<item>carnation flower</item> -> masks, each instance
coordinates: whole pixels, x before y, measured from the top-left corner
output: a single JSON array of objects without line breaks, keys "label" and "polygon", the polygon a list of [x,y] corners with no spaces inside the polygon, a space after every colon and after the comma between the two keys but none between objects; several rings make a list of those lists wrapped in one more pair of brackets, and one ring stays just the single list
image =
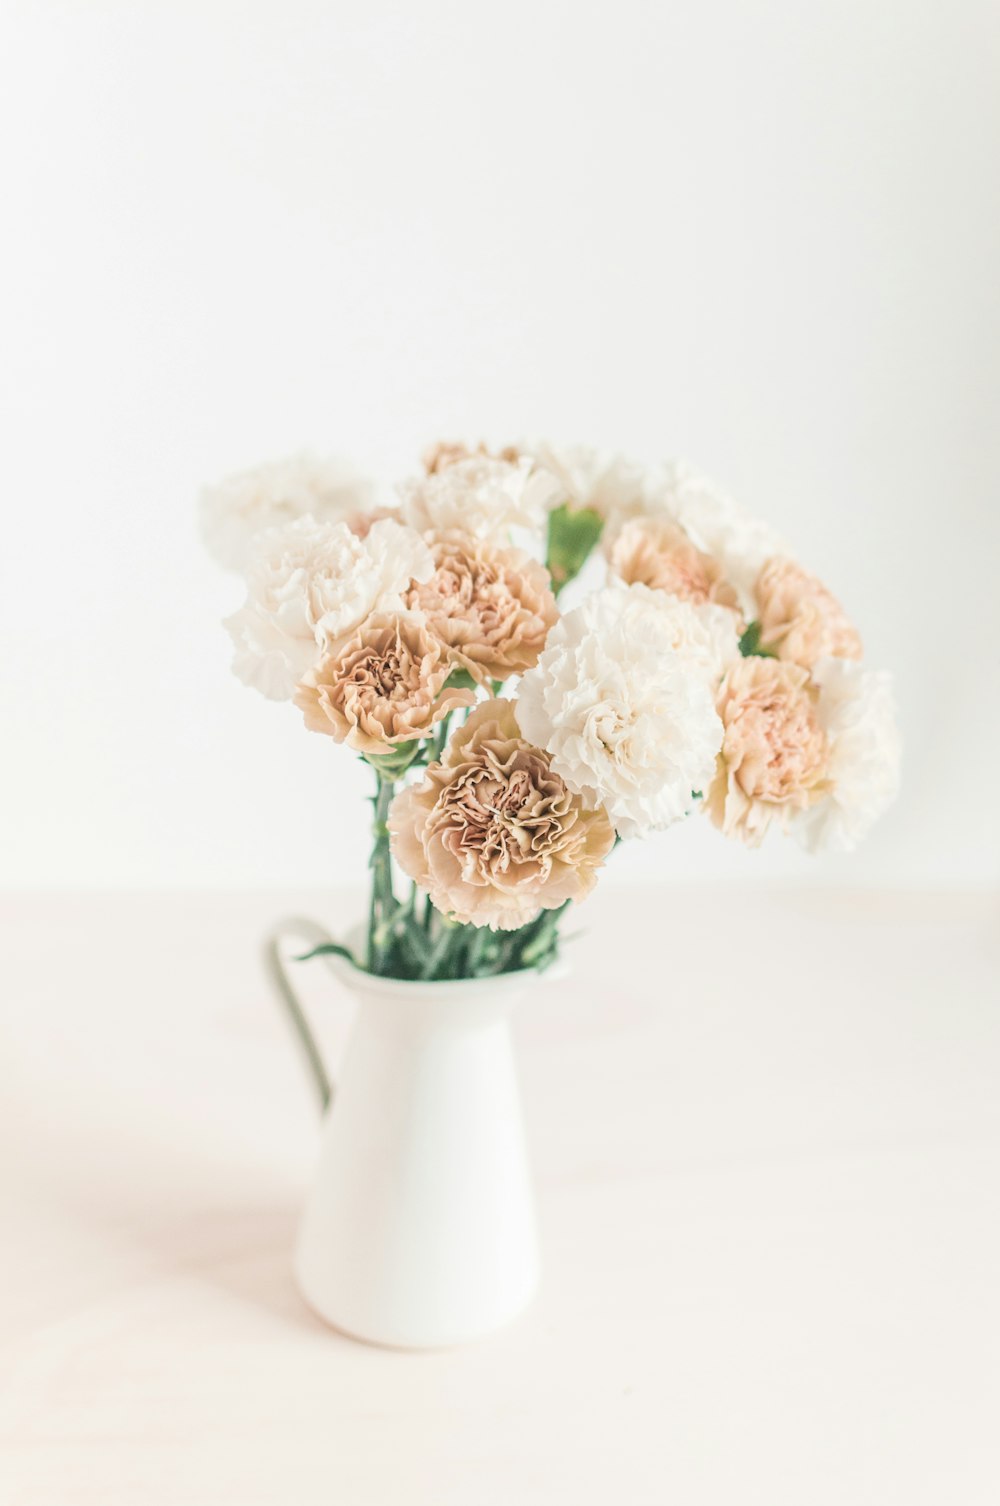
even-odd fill
[{"label": "carnation flower", "polygon": [[427,737],[439,719],[475,701],[475,691],[447,686],[454,659],[438,638],[429,632],[421,615],[412,613],[392,614],[376,613],[331,646],[318,666],[307,673],[295,691],[294,702],[303,711],[308,729],[327,734],[366,755],[390,754],[394,745]]},{"label": "carnation flower", "polygon": [[506,447],[498,452],[491,452],[483,442],[472,448],[462,442],[439,441],[428,449],[422,457],[423,463],[427,474],[435,474],[458,462],[478,457],[485,457],[515,464],[521,459],[518,450],[514,447]]},{"label": "carnation flower", "polygon": [[721,574],[733,587],[745,612],[752,613],[754,584],[765,561],[773,555],[787,552],[780,537],[768,526],[748,513],[691,466],[683,462],[666,462],[647,478],[645,511],[650,515],[664,517],[678,524],[697,549],[717,562]]},{"label": "carnation flower", "polygon": [[407,605],[424,613],[432,630],[459,656],[465,668],[481,681],[502,680],[535,664],[558,613],[546,568],[523,552],[453,530],[430,538],[436,569],[428,581],[413,586],[406,598]]},{"label": "carnation flower", "polygon": [[709,640],[718,678],[739,655],[740,634],[744,626],[736,592],[722,574],[718,562],[694,547],[680,526],[661,516],[628,520],[608,550],[611,569],[621,581],[665,593],[690,605]]},{"label": "carnation flower", "polygon": [[536,442],[523,447],[525,453],[533,457],[538,467],[550,473],[558,484],[558,490],[553,499],[556,504],[565,503],[571,511],[587,509],[596,512],[612,530],[629,517],[647,512],[646,475],[642,468],[618,454],[582,445],[557,447],[544,442]]},{"label": "carnation flower", "polygon": [[673,823],[690,809],[694,795],[710,781],[723,731],[714,706],[714,685],[719,673],[716,651],[694,607],[637,585],[609,588],[593,594],[558,621],[537,664],[519,683],[518,717],[526,735],[552,754],[552,765],[572,790],[592,805],[604,805],[621,836],[640,836]]},{"label": "carnation flower", "polygon": [[711,602],[739,612],[738,594],[725,576],[718,560],[698,549],[679,525],[664,517],[645,517],[628,520],[613,540],[608,551],[610,565],[615,574],[627,584],[640,583],[698,605]]},{"label": "carnation flower", "polygon": [[528,457],[512,461],[474,453],[444,465],[421,479],[405,483],[401,489],[404,518],[418,530],[439,532],[457,528],[480,537],[500,535],[513,526],[540,528],[546,509],[553,497],[556,483],[545,472],[537,471]]},{"label": "carnation flower", "polygon": [[388,611],[402,607],[402,597],[412,580],[426,580],[435,569],[429,549],[414,531],[391,520],[376,521],[365,538],[360,540],[345,523],[320,523],[304,516],[281,528],[267,530],[255,539],[248,566],[247,597],[244,606],[225,622],[236,648],[232,667],[239,678],[271,699],[290,699],[297,683],[317,664],[328,645],[377,610]]},{"label": "carnation flower", "polygon": [[502,699],[482,702],[452,737],[442,762],[429,767],[423,784],[401,791],[389,809],[393,853],[402,870],[428,891],[434,906],[463,923],[511,931],[528,923],[542,911],[585,897],[595,885],[597,871],[615,841],[608,815],[579,801],[552,767],[549,756],[522,737],[512,702]]},{"label": "carnation flower", "polygon": [[352,521],[363,516],[373,504],[373,485],[346,461],[338,458],[323,459],[306,454],[270,463],[232,475],[216,485],[203,490],[199,502],[200,523],[204,544],[215,560],[225,568],[241,573],[247,566],[252,538],[264,529],[280,526],[306,514],[321,522]]},{"label": "carnation flower", "polygon": [[399,523],[403,522],[402,511],[397,507],[378,506],[373,508],[366,512],[355,514],[345,520],[353,534],[360,539],[366,539],[375,523],[386,520],[391,520]]},{"label": "carnation flower", "polygon": [[889,675],[868,671],[848,659],[829,657],[820,660],[813,668],[812,679],[818,690],[817,718],[829,746],[826,795],[794,818],[789,828],[802,845],[813,852],[823,849],[851,851],[895,797],[899,783],[900,744]]},{"label": "carnation flower", "polygon": [[781,657],[811,668],[819,658],[828,656],[859,660],[863,654],[860,637],[838,601],[820,580],[787,557],[774,557],[765,564],[758,577],[755,588],[760,642]]},{"label": "carnation flower", "polygon": [[829,791],[829,746],[819,713],[819,693],[804,668],[771,658],[752,656],[735,662],[723,682],[717,702],[725,732],[715,774],[705,794],[705,809],[724,834],[758,846],[774,818],[786,825],[790,814],[805,811]]}]

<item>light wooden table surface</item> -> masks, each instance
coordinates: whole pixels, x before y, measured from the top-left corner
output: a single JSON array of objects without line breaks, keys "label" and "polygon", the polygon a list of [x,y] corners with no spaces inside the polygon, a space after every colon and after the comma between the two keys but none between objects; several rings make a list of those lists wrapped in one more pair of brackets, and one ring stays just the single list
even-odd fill
[{"label": "light wooden table surface", "polygon": [[[336,924],[339,904],[322,895],[8,897],[1,902],[0,1149],[2,1156],[0,1322],[0,1501],[11,1506],[558,1506],[995,1506],[1000,1499],[1000,901],[998,897],[608,889],[591,903],[588,934],[574,943],[575,977],[532,998],[517,1022],[523,1083],[540,1197],[547,1280],[537,1306],[510,1330],[465,1351],[406,1355],[359,1346],[328,1331],[304,1309],[290,1278],[290,1246],[317,1139],[311,1091],[257,966],[256,941],[270,919],[294,909]],[[306,980],[332,1056],[340,1049],[349,1009],[318,967]]]}]

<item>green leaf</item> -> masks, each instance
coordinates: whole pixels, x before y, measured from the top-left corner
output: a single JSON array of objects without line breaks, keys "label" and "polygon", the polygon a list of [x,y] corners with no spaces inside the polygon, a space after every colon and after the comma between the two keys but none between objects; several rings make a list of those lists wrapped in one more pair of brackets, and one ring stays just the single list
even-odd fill
[{"label": "green leaf", "polygon": [[469,689],[474,691],[478,689],[478,683],[468,671],[460,667],[455,667],[450,673],[445,683],[445,688]]},{"label": "green leaf", "polygon": [[764,657],[777,657],[773,650],[761,644],[761,626],[758,620],[754,620],[748,625],[739,641],[739,651],[745,657],[755,656]]},{"label": "green leaf", "polygon": [[579,573],[600,537],[603,527],[603,518],[593,509],[571,509],[564,503],[549,514],[547,558],[546,563],[557,593]]}]

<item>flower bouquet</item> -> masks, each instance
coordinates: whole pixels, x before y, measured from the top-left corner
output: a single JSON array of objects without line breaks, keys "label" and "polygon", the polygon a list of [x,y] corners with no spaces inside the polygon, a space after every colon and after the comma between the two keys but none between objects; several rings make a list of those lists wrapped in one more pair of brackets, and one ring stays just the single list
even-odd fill
[{"label": "flower bouquet", "polygon": [[375,785],[368,928],[353,948],[299,919],[279,927],[267,947],[268,967],[305,1047],[325,1106],[332,1090],[279,950],[289,933],[306,942],[359,1001],[295,1254],[299,1286],[310,1305],[341,1331],[383,1344],[418,1348],[461,1342],[499,1327],[528,1303],[539,1279],[538,1242],[507,1016],[518,996],[556,959],[566,910],[586,898],[617,841],[642,837],[699,811],[724,834],[756,846],[776,826],[812,848],[854,846],[894,793],[898,756],[888,681],[862,668],[860,639],[834,598],[771,533],[682,465],[644,469],[588,451],[525,445],[496,454],[449,445],[428,454],[424,472],[385,504],[344,464],[294,460],[235,477],[203,496],[203,534],[217,558],[245,574],[247,600],[228,622],[237,676],[270,698],[293,701],[308,729],[352,750],[370,766]]},{"label": "flower bouquet", "polygon": [[894,795],[899,751],[887,676],[863,668],[860,637],[835,598],[764,524],[750,517],[686,465],[642,467],[586,449],[523,445],[498,452],[440,444],[426,456],[424,473],[382,506],[372,486],[343,463],[295,459],[238,475],[202,494],[204,540],[218,560],[246,575],[247,601],[228,621],[238,678],[271,699],[293,701],[308,729],[356,752],[372,769],[375,787],[369,923],[357,965],[376,975],[423,980],[480,977],[551,964],[568,908],[588,896],[617,840],[644,837],[698,811],[725,835],[755,846],[775,826],[812,849],[853,847]]}]

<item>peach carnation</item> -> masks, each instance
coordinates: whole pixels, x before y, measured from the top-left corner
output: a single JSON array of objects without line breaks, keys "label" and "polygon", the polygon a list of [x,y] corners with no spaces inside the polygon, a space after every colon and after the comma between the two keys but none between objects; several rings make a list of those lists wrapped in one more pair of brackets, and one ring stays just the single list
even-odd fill
[{"label": "peach carnation", "polygon": [[518,929],[542,912],[585,897],[595,885],[597,871],[614,843],[614,833],[605,811],[587,809],[553,770],[548,755],[522,738],[512,702],[502,699],[482,702],[452,738],[441,763],[431,765],[422,784],[402,791],[388,812],[393,854],[402,869],[429,893],[434,906],[464,923],[504,930]]},{"label": "peach carnation", "polygon": [[787,557],[778,556],[768,560],[758,576],[755,589],[761,643],[782,658],[811,669],[821,656],[861,660],[862,646],[859,635],[838,601],[820,580]]},{"label": "peach carnation", "polygon": [[786,552],[782,540],[770,527],[749,513],[692,466],[682,461],[668,461],[651,471],[647,481],[647,504],[642,512],[652,516],[664,516],[678,524],[697,548],[719,562],[726,578],[735,589],[745,613],[753,606],[753,586],[763,565],[770,557]]},{"label": "peach carnation", "polygon": [[366,755],[386,755],[397,745],[425,737],[440,719],[456,709],[473,704],[475,692],[446,685],[454,666],[453,657],[418,615],[409,613],[376,614],[334,644],[316,668],[307,673],[295,691],[294,702],[303,711],[308,729],[329,735]]},{"label": "peach carnation", "polygon": [[454,530],[428,539],[435,562],[435,573],[424,583],[414,583],[406,598],[407,605],[424,613],[432,631],[456,652],[462,663],[479,681],[502,680],[535,664],[558,614],[546,568],[520,550],[507,548]]},{"label": "peach carnation", "polygon": [[792,814],[806,809],[828,793],[829,746],[818,715],[818,691],[802,667],[770,658],[752,656],[738,661],[724,678],[716,705],[725,730],[714,777],[704,800],[710,819],[728,836],[736,836],[751,846],[758,845],[775,817],[784,825]]},{"label": "peach carnation", "polygon": [[698,549],[679,525],[663,517],[645,517],[627,521],[611,543],[608,553],[612,570],[627,584],[640,583],[698,605],[710,602],[739,611],[737,592],[725,576],[721,564],[710,555]]}]

